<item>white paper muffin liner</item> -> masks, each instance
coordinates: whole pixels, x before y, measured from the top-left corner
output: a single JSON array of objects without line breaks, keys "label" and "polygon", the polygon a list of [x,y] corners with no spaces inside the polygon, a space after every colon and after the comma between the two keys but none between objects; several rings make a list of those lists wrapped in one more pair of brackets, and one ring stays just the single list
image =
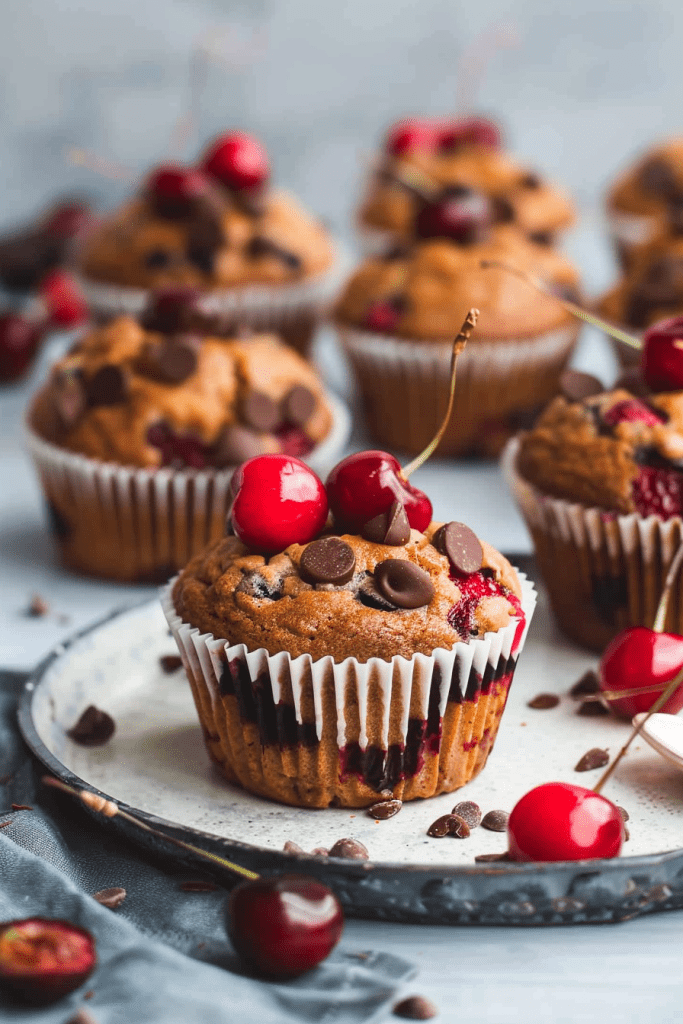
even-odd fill
[{"label": "white paper muffin liner", "polygon": [[[543,405],[559,391],[558,377],[572,354],[581,326],[573,321],[554,331],[528,338],[492,339],[474,336],[458,359],[454,411],[439,449],[440,455],[457,455],[481,448],[487,452],[487,432],[500,431],[515,414],[532,411]],[[437,342],[400,338],[338,325],[341,341],[357,376],[371,433],[381,443],[390,447],[416,453],[422,451],[436,434],[446,410],[449,395],[452,341]]]},{"label": "white paper muffin liner", "polygon": [[[508,443],[501,460],[504,475],[534,540],[536,556],[557,619],[562,629],[577,642],[599,651],[621,630],[634,625],[652,627],[669,566],[683,538],[683,520],[677,516],[665,521],[654,515],[643,517],[636,513],[618,514],[552,497],[540,491],[522,477],[516,467],[520,444],[518,437]],[[666,626],[667,631],[683,634],[683,585],[672,591]]]},{"label": "white paper muffin liner", "polygon": [[[27,444],[53,516],[53,525],[65,564],[79,571],[112,579],[144,582],[165,580],[184,565],[208,543],[224,535],[228,500],[228,487],[235,468],[215,470],[186,470],[127,467],[104,462],[62,449],[41,437],[32,426],[30,409],[25,422]],[[339,399],[328,392],[324,396],[333,417],[329,433],[303,460],[320,475],[326,475],[348,440],[351,424],[349,410]]]},{"label": "white paper muffin liner", "polygon": [[[482,769],[495,738],[512,676],[526,638],[537,598],[532,583],[520,572],[523,611],[526,619],[520,635],[516,637],[520,619],[513,619],[506,627],[447,649],[437,649],[429,656],[417,653],[410,659],[397,656],[388,661],[373,657],[363,664],[352,657],[338,663],[328,656],[314,661],[309,654],[293,658],[285,652],[271,655],[264,649],[249,651],[244,644],[232,645],[183,621],[173,605],[173,580],[160,595],[163,609],[187,671],[209,752],[230,779],[251,790],[288,803],[315,806],[363,806],[375,801],[377,793],[359,779],[343,780],[343,756],[348,744],[356,744],[365,752],[371,744],[385,760],[390,747],[409,743],[409,718],[426,720],[433,711],[432,685],[439,686],[438,709],[443,731],[439,752],[414,777],[392,782],[394,795],[406,799],[457,788]],[[264,707],[293,706],[297,725],[305,730],[304,707],[308,710],[309,730],[315,722],[315,740],[306,746],[275,737],[275,742],[264,742],[257,724],[245,720],[239,709],[246,703],[226,693],[221,681],[228,670],[232,679],[238,678]],[[464,709],[464,728],[457,733],[458,750],[447,747],[448,709]],[[453,679],[459,680],[462,703],[447,701]],[[496,694],[495,677],[506,683]],[[491,696],[479,692],[490,685]]]}]

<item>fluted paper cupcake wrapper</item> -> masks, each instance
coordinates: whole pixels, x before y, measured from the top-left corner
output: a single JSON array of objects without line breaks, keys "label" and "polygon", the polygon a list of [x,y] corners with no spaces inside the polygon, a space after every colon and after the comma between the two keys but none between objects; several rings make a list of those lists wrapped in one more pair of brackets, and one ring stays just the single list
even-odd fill
[{"label": "fluted paper cupcake wrapper", "polygon": [[[458,455],[486,445],[487,434],[505,428],[506,420],[517,414],[539,408],[558,392],[560,373],[570,358],[580,330],[580,324],[572,322],[556,331],[524,338],[496,339],[474,336],[458,360],[454,411],[438,450],[440,455]],[[371,433],[382,444],[411,453],[421,452],[430,442],[440,427],[448,403],[452,341],[436,342],[402,338],[340,326],[338,328],[342,343],[355,371],[363,398]]]},{"label": "fluted paper cupcake wrapper", "polygon": [[[210,542],[224,536],[229,484],[235,467],[217,470],[152,469],[120,466],[73,453],[48,442],[32,428],[30,409],[26,423],[27,443],[50,510],[53,528],[65,564],[78,571],[107,578],[137,582],[164,582]],[[317,472],[324,475],[331,467],[348,439],[351,423],[347,407],[329,392],[324,395],[333,416],[329,434],[303,459]]]},{"label": "fluted paper cupcake wrapper", "polygon": [[[252,651],[194,627],[177,614],[172,597],[173,581],[162,591],[162,606],[181,655],[189,679],[208,751],[229,779],[251,791],[287,803],[305,806],[365,806],[374,802],[380,789],[389,788],[400,798],[426,797],[460,787],[482,768],[493,745],[516,663],[525,641],[537,598],[532,583],[520,572],[525,620],[518,634],[519,618],[496,632],[425,655],[417,653],[410,659],[397,656],[388,661],[373,657],[363,664],[352,657],[338,663],[328,656],[314,661],[308,654],[293,658],[285,652],[271,655],[264,649]],[[371,767],[372,779],[354,766]],[[406,777],[407,763],[417,770]],[[414,722],[424,723],[424,728],[415,730]]]},{"label": "fluted paper cupcake wrapper", "polygon": [[[630,626],[641,625],[652,628],[668,568],[683,538],[683,520],[678,516],[665,521],[656,516],[643,517],[637,514],[618,514],[552,497],[538,490],[520,475],[516,467],[520,441],[516,438],[510,441],[502,457],[503,472],[534,540],[536,557],[556,618],[563,631],[579,643],[600,652],[617,633]],[[665,629],[683,635],[683,586],[673,588]]]}]

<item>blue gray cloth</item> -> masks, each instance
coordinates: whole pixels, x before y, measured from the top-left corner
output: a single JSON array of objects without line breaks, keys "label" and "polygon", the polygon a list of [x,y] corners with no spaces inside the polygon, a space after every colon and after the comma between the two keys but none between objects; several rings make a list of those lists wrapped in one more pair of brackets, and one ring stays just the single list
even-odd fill
[{"label": "blue gray cloth", "polygon": [[[225,891],[184,892],[180,883],[201,878],[200,874],[157,859],[93,820],[71,799],[39,785],[43,769],[33,763],[20,738],[15,721],[16,702],[23,680],[19,675],[0,673],[0,823],[10,820],[11,824],[0,829],[0,920],[40,916],[66,919],[89,930],[97,941],[98,967],[83,987],[50,1007],[31,1010],[0,995],[0,1022],[40,1024],[65,1024],[82,1006],[101,1024],[194,1024],[318,1022],[341,1024],[370,1021],[395,997],[399,984],[413,973],[410,964],[390,954],[349,950],[343,942],[320,967],[291,983],[279,984],[257,980],[243,972],[224,932]],[[124,887],[128,893],[123,904],[114,911],[99,904],[90,894],[109,887]],[[33,810],[10,811],[12,803],[32,805]]]}]

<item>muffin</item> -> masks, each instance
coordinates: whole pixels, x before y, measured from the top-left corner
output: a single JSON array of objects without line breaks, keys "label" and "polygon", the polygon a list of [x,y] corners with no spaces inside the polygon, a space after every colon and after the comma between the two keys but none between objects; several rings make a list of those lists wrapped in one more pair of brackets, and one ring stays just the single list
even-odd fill
[{"label": "muffin", "polygon": [[[652,626],[668,567],[680,543],[683,508],[683,391],[638,398],[622,388],[572,402],[558,396],[531,429],[509,444],[504,459],[507,477],[533,538],[538,562],[559,625],[572,639],[599,652],[619,632],[630,625]],[[683,594],[673,593],[665,629],[683,634]]]},{"label": "muffin", "polygon": [[389,243],[409,241],[414,235],[416,219],[424,202],[471,190],[482,192],[494,202],[499,222],[513,224],[526,236],[538,244],[553,245],[575,219],[574,208],[567,196],[536,173],[500,151],[500,135],[493,124],[476,119],[457,122],[416,119],[397,123],[388,133],[378,165],[368,183],[358,214],[359,225],[369,247],[377,251]]},{"label": "muffin", "polygon": [[203,156],[200,167],[160,166],[146,177],[136,195],[99,223],[84,242],[80,255],[81,282],[92,308],[102,316],[119,312],[140,313],[150,289],[175,285],[192,285],[205,291],[214,310],[231,317],[233,330],[243,326],[277,333],[302,353],[308,349],[314,327],[334,287],[335,252],[328,231],[289,194],[271,187],[268,160],[260,145],[244,133],[233,133],[218,139]]},{"label": "muffin", "polygon": [[366,260],[351,278],[336,304],[334,314],[342,342],[357,377],[371,433],[382,445],[412,453],[421,451],[435,435],[449,402],[451,345],[469,307],[479,308],[478,326],[458,363],[455,412],[439,447],[440,455],[497,454],[511,433],[558,392],[558,377],[570,357],[580,329],[576,320],[556,301],[504,269],[481,266],[488,261],[502,261],[517,269],[533,273],[566,297],[577,297],[578,275],[569,262],[555,251],[526,240],[511,226],[499,226],[483,232],[465,233],[458,238],[434,237],[415,242],[408,250],[395,251]]},{"label": "muffin", "polygon": [[207,543],[223,534],[229,480],[235,465],[261,452],[287,452],[325,466],[345,441],[348,423],[344,408],[327,397],[315,372],[296,352],[269,335],[227,339],[184,333],[163,334],[124,314],[82,338],[52,370],[48,381],[32,401],[27,417],[29,446],[39,474],[49,509],[51,526],[65,564],[78,571],[119,580],[142,581],[165,580]]},{"label": "muffin", "polygon": [[[431,524],[423,534],[409,526],[401,505],[402,526],[375,542],[354,534],[324,535],[266,558],[234,537],[225,537],[194,558],[164,596],[164,608],[190,680],[207,749],[228,780],[252,792],[288,804],[311,807],[364,807],[390,794],[403,801],[455,790],[482,770],[493,745],[535,602],[533,588],[502,556],[461,524]],[[455,552],[456,568],[445,551]]]},{"label": "muffin", "polygon": [[607,214],[609,227],[620,262],[627,267],[640,247],[668,233],[671,226],[680,226],[683,213],[683,138],[676,137],[656,146],[643,155],[636,164],[621,174],[610,188],[607,198]]}]

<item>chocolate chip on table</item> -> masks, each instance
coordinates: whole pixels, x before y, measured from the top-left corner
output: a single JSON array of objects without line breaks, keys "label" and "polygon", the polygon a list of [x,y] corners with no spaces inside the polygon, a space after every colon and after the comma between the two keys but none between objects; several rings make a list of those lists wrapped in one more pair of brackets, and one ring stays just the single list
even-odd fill
[{"label": "chocolate chip on table", "polygon": [[431,1001],[420,995],[414,995],[405,998],[396,1003],[392,1009],[392,1013],[396,1016],[406,1019],[417,1020],[427,1020],[432,1019],[438,1015],[438,1009]]},{"label": "chocolate chip on table", "polygon": [[267,394],[254,390],[248,390],[239,403],[239,411],[240,419],[248,426],[259,432],[269,432],[275,429],[281,422],[281,415],[277,404]]},{"label": "chocolate chip on table", "polygon": [[304,850],[296,843],[288,839],[284,844],[283,851],[289,853],[304,853]]},{"label": "chocolate chip on table", "polygon": [[363,844],[356,840],[349,838],[343,838],[335,842],[329,851],[329,856],[350,859],[367,860],[369,856],[368,850]]},{"label": "chocolate chip on table", "polygon": [[91,406],[109,406],[119,404],[125,401],[128,393],[128,378],[123,368],[114,364],[106,364],[96,371],[87,384],[87,393],[88,401]]},{"label": "chocolate chip on table", "polygon": [[474,829],[480,825],[482,818],[481,810],[478,804],[473,801],[462,801],[454,806],[451,813],[460,817],[466,822],[470,829]]},{"label": "chocolate chip on table", "polygon": [[618,805],[616,805],[619,812],[624,822],[630,820],[629,814],[626,809]]},{"label": "chocolate chip on table", "polygon": [[475,855],[474,860],[479,863],[490,863],[511,860],[507,852],[502,853],[492,853]]},{"label": "chocolate chip on table", "polygon": [[506,831],[509,817],[509,813],[505,811],[496,809],[488,812],[484,815],[481,821],[481,827],[488,830],[498,832],[502,832]]},{"label": "chocolate chip on table", "polygon": [[584,696],[596,694],[600,691],[599,680],[596,672],[588,669],[572,687],[569,692],[570,696],[577,699]]},{"label": "chocolate chip on table", "polygon": [[410,524],[403,504],[395,499],[387,511],[382,513],[365,523],[361,531],[361,536],[372,543],[383,544],[391,546],[402,546],[410,539],[411,531]]},{"label": "chocolate chip on table", "polygon": [[296,426],[303,427],[312,415],[316,407],[316,397],[305,385],[295,385],[284,397],[280,403],[281,419]]},{"label": "chocolate chip on table", "polygon": [[351,579],[355,570],[356,560],[353,550],[349,544],[337,537],[325,537],[308,543],[302,554],[300,562],[300,569],[303,577],[310,582],[337,585],[343,585]]},{"label": "chocolate chip on table", "polygon": [[583,755],[575,766],[574,770],[578,772],[583,772],[592,770],[606,766],[609,762],[609,756],[607,750],[599,748],[592,748]]},{"label": "chocolate chip on table", "polygon": [[159,663],[162,670],[167,674],[171,674],[182,668],[182,660],[180,656],[171,654],[172,655],[164,655],[159,657]]},{"label": "chocolate chip on table", "polygon": [[541,693],[526,703],[529,708],[541,710],[551,709],[557,707],[560,702],[560,698],[555,694],[545,693]]},{"label": "chocolate chip on table", "polygon": [[115,909],[123,903],[126,897],[127,893],[125,889],[121,887],[111,887],[99,891],[93,894],[93,898],[99,903],[111,909]]},{"label": "chocolate chip on table", "polygon": [[112,717],[93,705],[89,705],[72,728],[67,730],[67,734],[75,743],[85,746],[95,746],[102,745],[108,741],[115,732],[115,723]]},{"label": "chocolate chip on table", "polygon": [[402,801],[397,799],[391,799],[378,802],[369,807],[368,815],[378,820],[386,820],[396,815],[402,808]]},{"label": "chocolate chip on table", "polygon": [[[448,835],[457,835],[462,838],[466,838],[470,833],[469,828],[464,820],[457,815],[451,813],[439,817],[431,824],[427,830],[427,835],[431,837],[441,838]],[[463,825],[466,832],[463,834]]]},{"label": "chocolate chip on table", "polygon": [[180,889],[185,892],[215,892],[219,890],[219,887],[213,882],[202,880],[193,880],[189,881],[186,881],[180,884]]},{"label": "chocolate chip on table", "polygon": [[560,376],[560,391],[569,402],[581,402],[590,397],[603,393],[605,389],[599,379],[593,375],[572,369],[566,369]]},{"label": "chocolate chip on table", "polygon": [[462,816],[456,813],[451,813],[450,817],[452,820],[450,834],[458,838],[469,838],[471,831],[469,824]]},{"label": "chocolate chip on table", "polygon": [[471,529],[464,524],[456,522],[449,522],[438,529],[432,539],[433,545],[443,554],[447,556],[451,565],[455,572],[461,575],[470,575],[481,569],[483,560],[483,551],[480,541]]},{"label": "chocolate chip on table", "polygon": [[330,849],[323,847],[315,847],[311,852],[312,855],[317,856],[321,856],[325,857],[330,856]]},{"label": "chocolate chip on table", "polygon": [[609,709],[599,700],[586,699],[582,702],[577,711],[577,714],[584,717],[596,717],[609,715]]},{"label": "chocolate chip on table", "polygon": [[402,559],[388,559],[375,566],[374,575],[375,585],[380,593],[399,608],[412,609],[428,605],[434,596],[435,590],[428,573],[412,562]]},{"label": "chocolate chip on table", "polygon": [[46,601],[38,594],[33,594],[26,609],[26,615],[29,617],[43,617],[49,613],[50,609]]}]

